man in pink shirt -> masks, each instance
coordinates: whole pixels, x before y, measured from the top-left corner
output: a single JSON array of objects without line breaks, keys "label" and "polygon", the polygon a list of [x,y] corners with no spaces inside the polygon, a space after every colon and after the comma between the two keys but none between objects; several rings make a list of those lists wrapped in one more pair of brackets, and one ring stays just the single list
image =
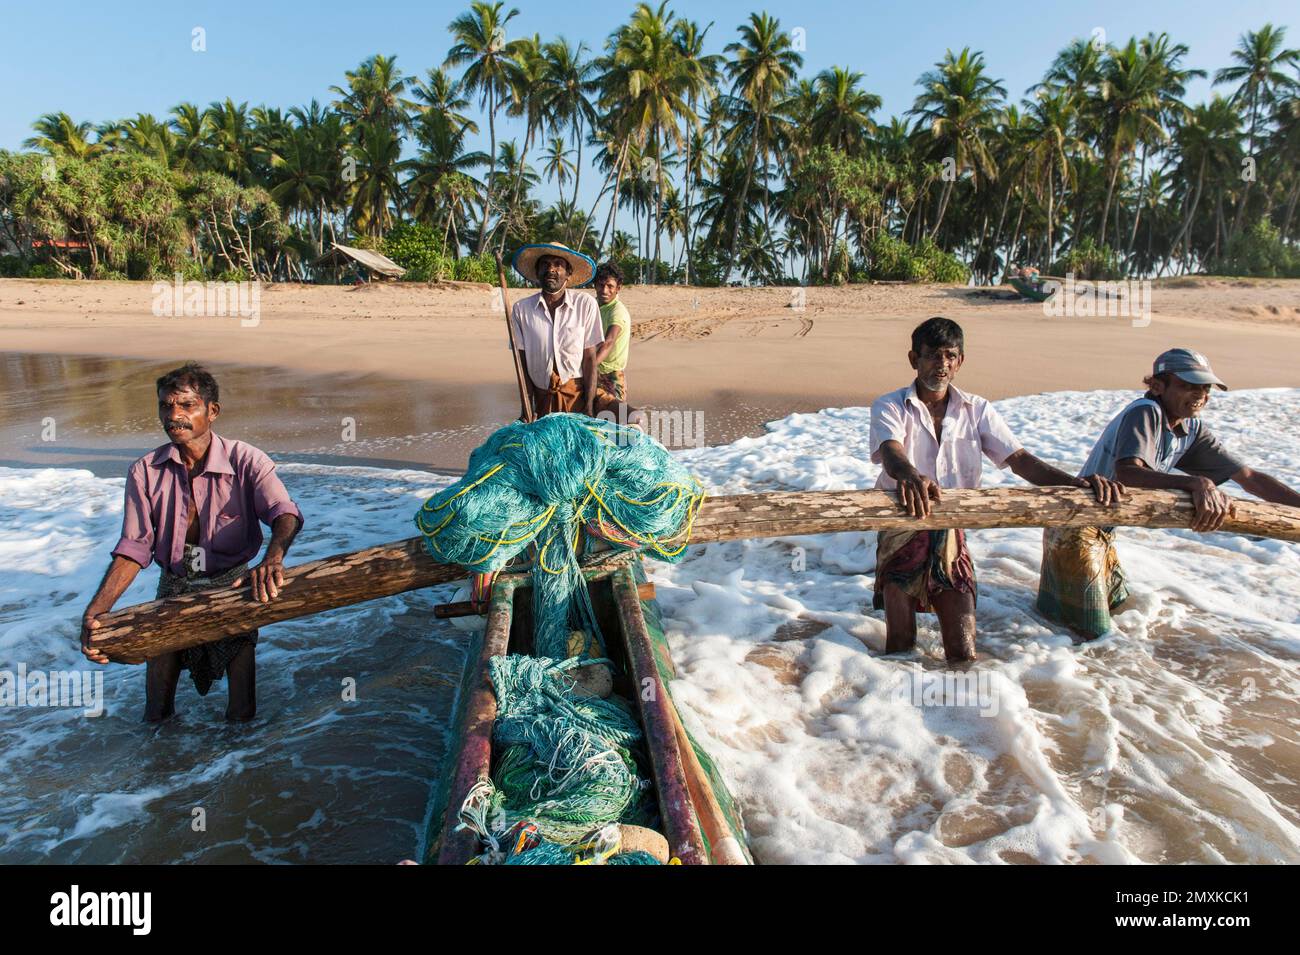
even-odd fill
[{"label": "man in pink shirt", "polygon": [[[1123,494],[1123,486],[1097,474],[1077,478],[1033,456],[1020,445],[990,401],[960,392],[952,383],[964,361],[964,335],[958,323],[935,316],[914,329],[908,361],[917,374],[913,384],[880,397],[872,406],[870,441],[872,461],[884,467],[875,487],[898,491],[900,504],[914,517],[928,517],[932,502],[941,500],[941,488],[979,488],[983,456],[1034,485],[1092,487],[1098,502],[1109,503]],[[933,612],[937,615],[947,660],[962,661],[975,659],[976,580],[963,529],[879,532],[873,604],[886,612],[886,653],[911,650],[916,642],[915,612]]]},{"label": "man in pink shirt", "polygon": [[[243,442],[225,439],[210,430],[220,412],[218,385],[212,375],[192,362],[157,379],[158,415],[170,442],[132,463],[125,487],[123,528],[108,571],[82,617],[82,650],[90,660],[107,664],[108,658],[89,643],[100,614],[108,613],[142,568],[156,562],[162,570],[157,597],[169,597],[199,590],[250,583],[254,597],[264,603],[277,598],[283,585],[283,558],[302,524],[302,514],[289,496],[267,454]],[[229,677],[227,721],[246,721],[256,716],[255,653],[258,632],[254,630],[147,661],[145,719],[153,723],[172,716],[180,670],[188,669],[201,696],[224,675]],[[271,526],[272,538],[262,562],[250,570],[248,564],[260,551],[263,539],[260,522]]]}]

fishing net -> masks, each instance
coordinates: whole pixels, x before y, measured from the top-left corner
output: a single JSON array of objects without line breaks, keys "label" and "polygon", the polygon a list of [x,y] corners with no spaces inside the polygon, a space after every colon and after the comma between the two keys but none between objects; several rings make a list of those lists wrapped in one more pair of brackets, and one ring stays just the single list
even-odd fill
[{"label": "fishing net", "polygon": [[[493,730],[494,775],[473,787],[460,811],[461,825],[479,834],[487,848],[483,860],[511,864],[648,864],[656,860],[644,852],[619,852],[616,822],[645,822],[652,813],[651,781],[638,773],[637,756],[643,732],[626,702],[576,693],[568,671],[598,655],[603,642],[580,567],[579,541],[584,526],[606,539],[674,563],[683,557],[691,526],[705,495],[700,485],[662,445],[635,429],[580,415],[555,413],[530,424],[516,423],[503,428],[471,454],[465,478],[426,501],[415,519],[431,557],[481,573],[496,571],[531,546],[536,656],[506,655],[490,660],[490,675],[499,708]],[[573,643],[575,629],[592,637]]]},{"label": "fishing net", "polygon": [[576,414],[550,414],[530,424],[517,422],[500,429],[471,454],[465,478],[430,498],[414,518],[430,555],[441,563],[455,563],[475,572],[497,571],[530,546],[536,547],[532,571],[537,655],[556,659],[567,657],[569,633],[578,628],[599,639],[599,632],[579,566],[578,541],[584,524],[611,531],[619,540],[671,563],[682,559],[693,520],[705,496],[702,487],[662,445],[636,429]]}]

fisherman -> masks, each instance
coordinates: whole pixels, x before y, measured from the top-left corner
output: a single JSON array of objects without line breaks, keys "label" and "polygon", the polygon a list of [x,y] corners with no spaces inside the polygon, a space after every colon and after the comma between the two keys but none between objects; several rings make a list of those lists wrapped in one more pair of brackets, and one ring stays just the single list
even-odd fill
[{"label": "fisherman", "polygon": [[[82,616],[82,652],[94,662],[107,663],[109,658],[90,642],[103,614],[108,613],[142,568],[156,561],[162,570],[156,597],[166,598],[196,591],[249,583],[253,597],[262,603],[276,599],[284,587],[283,560],[303,521],[267,454],[242,441],[225,439],[210,430],[220,414],[218,383],[204,367],[191,362],[160,377],[156,383],[159,418],[170,441],[131,464],[126,482],[122,533],[105,576]],[[226,720],[242,722],[254,718],[256,711],[255,672],[256,629],[153,658],[147,662],[145,720],[159,723],[175,714],[175,694],[180,672],[187,668],[200,695],[206,695],[214,681],[229,677]],[[250,570],[249,563],[261,549],[263,535],[259,521],[271,527],[272,537],[262,561]]]},{"label": "fisherman", "polygon": [[[525,245],[514,254],[512,266],[526,279],[540,285],[540,292],[515,302],[510,313],[517,348],[529,385],[537,418],[555,412],[576,412],[594,416],[603,410],[617,412],[617,399],[598,396],[597,351],[604,342],[599,309],[593,297],[574,291],[592,281],[596,265],[588,256],[557,243]],[[526,409],[521,409],[521,418],[526,418]]]},{"label": "fisherman", "polygon": [[[939,316],[926,320],[913,331],[908,359],[917,376],[912,384],[880,397],[872,406],[870,435],[871,461],[884,467],[875,487],[897,491],[901,505],[912,517],[926,517],[945,489],[978,489],[981,478],[981,454],[1034,485],[1091,487],[1097,500],[1105,505],[1121,497],[1124,487],[1101,475],[1075,478],[1023,449],[990,401],[959,391],[952,383],[964,363],[964,336],[959,324]],[[975,659],[976,577],[963,529],[879,532],[873,607],[886,610],[886,653],[910,650],[916,643],[916,611],[936,613],[947,659],[953,662]]]},{"label": "fisherman", "polygon": [[[1226,449],[1199,417],[1214,387],[1226,390],[1226,386],[1213,372],[1205,356],[1188,348],[1173,348],[1156,357],[1151,375],[1144,379],[1148,392],[1131,402],[1112,419],[1093,448],[1081,474],[1104,475],[1129,487],[1180,490],[1191,494],[1194,511],[1192,529],[1202,532],[1215,531],[1233,511],[1233,503],[1218,487],[1229,479],[1265,501],[1300,507],[1300,493],[1267,474],[1244,465]],[[1114,546],[1113,527],[1091,527],[1045,528],[1037,609],[1050,619],[1066,626],[1085,639],[1094,639],[1112,630],[1111,613],[1130,596]]]},{"label": "fisherman", "polygon": [[618,422],[643,428],[644,413],[628,406],[625,374],[631,334],[631,322],[629,312],[619,297],[624,281],[624,273],[614,261],[606,261],[596,269],[594,283],[604,338],[596,353],[598,379],[597,384],[597,402],[603,404],[617,404],[619,411]]}]

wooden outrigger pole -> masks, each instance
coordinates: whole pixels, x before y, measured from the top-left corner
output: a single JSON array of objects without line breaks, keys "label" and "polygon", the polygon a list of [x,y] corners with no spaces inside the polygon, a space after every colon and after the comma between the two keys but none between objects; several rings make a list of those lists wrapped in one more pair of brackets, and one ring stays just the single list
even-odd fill
[{"label": "wooden outrigger pole", "polygon": [[[1157,528],[1190,528],[1194,513],[1190,495],[1175,491],[1130,490],[1119,504],[1098,505],[1090,490],[1052,487],[946,490],[928,518],[916,519],[902,511],[893,493],[884,491],[779,492],[716,497],[703,502],[690,533],[691,544],[747,539],[902,529],[1052,527],[1100,525]],[[91,644],[116,662],[131,663],[267,625],[391,595],[463,579],[468,572],[459,566],[436,563],[425,551],[421,538],[411,538],[286,568],[280,598],[266,604],[253,600],[248,587],[212,590],[136,605],[101,617]],[[1300,542],[1300,509],[1235,498],[1235,515],[1224,522],[1221,531]]]}]

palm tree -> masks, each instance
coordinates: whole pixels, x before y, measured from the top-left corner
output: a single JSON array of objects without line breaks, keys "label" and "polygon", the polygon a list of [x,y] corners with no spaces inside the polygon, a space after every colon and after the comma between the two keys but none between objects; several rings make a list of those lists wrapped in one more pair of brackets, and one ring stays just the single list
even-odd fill
[{"label": "palm tree", "polygon": [[377,239],[381,238],[393,221],[391,206],[401,197],[399,174],[401,168],[401,139],[395,131],[380,123],[367,127],[358,150],[357,178],[352,205],[352,215],[355,227]]},{"label": "palm tree", "polygon": [[560,188],[561,198],[563,197],[563,188],[568,179],[576,173],[576,167],[569,158],[574,152],[567,148],[564,138],[560,136],[553,136],[548,142],[548,149],[543,155],[543,171],[547,178],[556,180]]},{"label": "palm tree", "polygon": [[93,158],[106,150],[108,145],[97,142],[90,142],[88,138],[93,126],[88,122],[76,123],[64,112],[44,114],[32,126],[38,135],[24,140],[24,148],[41,150],[52,156],[85,159]]},{"label": "palm tree", "polygon": [[692,284],[693,234],[692,195],[702,157],[702,140],[699,135],[698,105],[703,101],[707,105],[716,95],[716,89],[721,76],[722,56],[715,54],[704,54],[703,49],[704,40],[712,26],[712,21],[701,30],[693,20],[677,19],[673,35],[684,72],[684,78],[687,85],[687,102],[691,115],[685,137],[686,155],[684,178],[685,182],[684,234],[685,244],[685,284]]},{"label": "palm tree", "polygon": [[1250,31],[1240,37],[1238,45],[1230,55],[1237,65],[1218,70],[1214,77],[1214,84],[1239,83],[1234,99],[1239,103],[1249,103],[1248,138],[1248,153],[1253,154],[1256,140],[1259,106],[1273,104],[1277,91],[1295,88],[1296,81],[1284,72],[1282,67],[1300,67],[1300,50],[1282,48],[1287,28],[1266,24],[1258,31]]},{"label": "palm tree", "polygon": [[935,70],[923,74],[917,82],[924,90],[916,99],[911,113],[918,116],[918,126],[927,132],[931,156],[953,159],[952,175],[947,175],[931,237],[938,235],[957,178],[967,169],[974,170],[977,189],[980,176],[989,181],[998,175],[988,145],[988,138],[1006,92],[1000,81],[986,75],[983,54],[965,48],[955,58],[950,49]]},{"label": "palm tree", "polygon": [[[521,176],[534,139],[542,133],[551,120],[549,108],[549,76],[548,65],[543,55],[543,46],[539,34],[516,41],[513,48],[513,69],[509,77],[511,100],[508,110],[509,115],[524,118],[526,127],[523,149],[515,166],[517,171],[504,217],[512,220],[517,204],[520,200]],[[501,231],[500,252],[504,254],[508,230]]]},{"label": "palm tree", "polygon": [[160,121],[150,113],[140,113],[135,117],[112,126],[112,134],[107,134],[110,127],[104,127],[98,140],[103,143],[111,143],[111,147],[152,157],[165,168],[172,168],[177,145],[176,137],[170,125]]},{"label": "palm tree", "polygon": [[344,72],[348,88],[333,86],[329,90],[340,97],[332,106],[344,116],[350,128],[362,132],[380,128],[396,133],[407,125],[407,110],[415,108],[416,104],[402,97],[409,83],[396,65],[396,57],[376,54],[362,62],[356,70]]},{"label": "palm tree", "polygon": [[[732,84],[732,94],[747,106],[753,125],[745,182],[740,191],[740,198],[747,197],[758,163],[762,162],[765,184],[768,150],[773,143],[764,135],[782,95],[793,80],[796,71],[803,63],[802,55],[794,51],[790,36],[781,30],[779,21],[765,13],[751,14],[748,24],[737,28],[741,39],[727,45],[723,51],[733,57],[726,65],[726,73]],[[723,276],[724,280],[729,276],[735,260],[743,216],[736,216]],[[766,184],[763,216],[767,217]]]},{"label": "palm tree", "polygon": [[577,152],[574,167],[574,186],[571,204],[576,207],[582,165],[582,148],[586,128],[596,125],[597,117],[591,98],[597,91],[596,68],[594,61],[583,58],[588,48],[581,42],[574,48],[562,37],[545,45],[542,52],[545,63],[544,107],[554,129],[568,129]]},{"label": "palm tree", "polygon": [[1090,151],[1086,142],[1076,134],[1077,100],[1067,89],[1039,88],[1034,100],[1026,102],[1026,125],[1023,145],[1018,144],[1031,173],[1045,189],[1047,203],[1045,264],[1053,261],[1055,245],[1053,231],[1055,216],[1056,182],[1060,182],[1062,196],[1071,189],[1075,180],[1071,157]]},{"label": "palm tree", "polygon": [[1150,34],[1141,41],[1140,49],[1160,78],[1156,84],[1161,110],[1160,122],[1162,127],[1158,136],[1147,136],[1142,139],[1143,152],[1139,174],[1139,187],[1131,233],[1125,252],[1126,262],[1132,255],[1145,203],[1146,189],[1151,180],[1146,177],[1146,166],[1151,149],[1169,143],[1169,137],[1165,127],[1179,120],[1186,112],[1187,108],[1181,98],[1185,93],[1187,81],[1193,78],[1204,78],[1206,74],[1204,70],[1179,68],[1179,63],[1189,51],[1185,44],[1172,44],[1167,34],[1162,33],[1158,35]]},{"label": "palm tree", "polygon": [[[283,141],[270,152],[271,171],[270,194],[280,208],[288,214],[313,212],[319,208],[321,199],[330,182],[311,130],[300,125],[291,129]],[[323,252],[321,236],[316,236],[317,256]]]},{"label": "palm tree", "polygon": [[1123,49],[1112,49],[1104,62],[1099,90],[1101,100],[1103,156],[1108,174],[1106,197],[1102,212],[1097,243],[1104,247],[1113,196],[1121,168],[1139,143],[1163,142],[1167,137],[1161,122],[1167,105],[1162,91],[1167,79],[1163,67],[1156,62],[1131,38]]},{"label": "palm tree", "polygon": [[872,136],[876,133],[876,126],[870,114],[881,107],[882,98],[859,88],[864,75],[839,67],[833,67],[819,73],[814,82],[815,98],[808,132],[814,142],[827,145],[851,155],[861,154]]},{"label": "palm tree", "polygon": [[[664,151],[669,140],[682,147],[681,120],[694,115],[685,99],[690,84],[688,71],[673,37],[673,19],[665,1],[656,9],[645,3],[639,4],[628,23],[615,34],[609,95],[623,116],[626,135],[647,153],[646,158],[654,167],[654,237],[653,258],[659,260],[664,188]],[[638,178],[644,180],[647,167]]]},{"label": "palm tree", "polygon": [[1241,152],[1241,116],[1232,102],[1216,94],[1210,103],[1192,108],[1175,128],[1176,155],[1175,180],[1182,184],[1184,213],[1181,226],[1171,242],[1162,271],[1185,243],[1185,252],[1182,257],[1183,269],[1187,269],[1191,256],[1191,234],[1207,178],[1230,181],[1239,167]]},{"label": "palm tree", "polygon": [[210,127],[208,114],[192,103],[183,102],[171,110],[172,117],[171,124],[176,136],[176,152],[175,161],[177,169],[184,172],[197,171],[203,167],[204,154],[208,146]]},{"label": "palm tree", "polygon": [[[455,18],[449,27],[455,41],[448,54],[444,66],[468,65],[461,82],[468,93],[480,95],[480,107],[488,116],[490,140],[489,189],[495,176],[497,147],[495,132],[495,117],[498,106],[510,93],[510,79],[514,69],[512,44],[506,40],[505,27],[520,12],[514,7],[502,15],[503,2],[488,3],[476,0],[469,11]],[[487,223],[491,207],[490,193],[485,198],[476,250],[477,255],[484,251],[488,237]]]},{"label": "palm tree", "polygon": [[473,176],[471,170],[489,165],[489,157],[481,151],[465,152],[464,145],[469,130],[444,113],[429,110],[415,125],[415,138],[420,147],[416,157],[403,163],[403,168],[411,174],[404,184],[407,212],[415,222],[441,227],[444,252],[460,258],[460,240],[473,204],[484,192],[484,184]]},{"label": "palm tree", "polygon": [[[1214,77],[1214,84],[1239,83],[1234,99],[1238,103],[1249,103],[1247,155],[1254,158],[1258,128],[1258,118],[1261,106],[1275,104],[1279,90],[1295,90],[1297,82],[1283,71],[1284,67],[1300,68],[1300,50],[1283,48],[1286,28],[1266,24],[1258,31],[1250,31],[1240,37],[1238,44],[1231,55],[1236,65],[1218,70]],[[1253,181],[1247,178],[1234,219],[1233,235],[1239,230],[1247,198]]]},{"label": "palm tree", "polygon": [[478,134],[478,125],[460,111],[469,107],[471,101],[465,96],[462,84],[453,80],[445,70],[439,67],[428,68],[425,79],[414,81],[411,86],[411,91],[418,102],[416,107],[421,117],[431,112],[442,116],[451,127],[461,128],[471,134]]},{"label": "palm tree", "polygon": [[228,96],[224,102],[212,102],[204,115],[210,131],[209,139],[211,146],[209,154],[211,167],[226,175],[242,186],[253,185],[253,138],[247,102],[236,105]]}]

